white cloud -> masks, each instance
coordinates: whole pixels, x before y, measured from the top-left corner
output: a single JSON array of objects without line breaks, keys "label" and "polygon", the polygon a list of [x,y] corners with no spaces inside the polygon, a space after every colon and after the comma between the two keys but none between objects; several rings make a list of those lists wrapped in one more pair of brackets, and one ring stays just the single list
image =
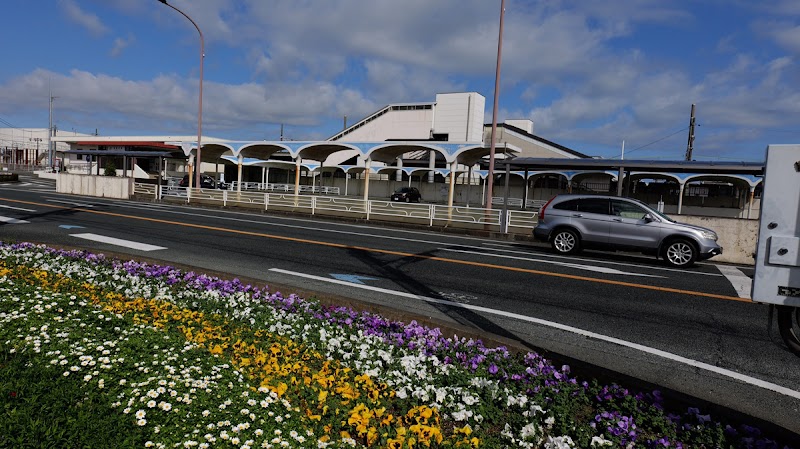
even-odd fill
[{"label": "white cloud", "polygon": [[84,28],[92,34],[98,36],[106,34],[109,30],[97,15],[88,13],[83,11],[74,0],[59,0],[59,5],[68,19]]},{"label": "white cloud", "polygon": [[[604,2],[512,0],[506,6],[499,118],[533,118],[536,134],[590,154],[616,151],[623,137],[631,149],[646,144],[686,127],[691,103],[698,104],[698,147],[722,150],[724,137],[753,136],[790,123],[800,110],[793,80],[799,76],[795,58],[800,52],[800,33],[792,16],[800,13],[792,0],[776,0],[756,5],[746,1],[714,2],[700,11],[693,3],[652,0],[608,0]],[[237,134],[280,124],[294,127],[298,134],[324,136],[346,114],[351,123],[390,102],[433,101],[436,92],[477,91],[487,98],[487,122],[491,116],[500,4],[483,0],[330,1],[312,0],[169,0],[195,20],[203,31],[206,43],[204,130]],[[191,131],[196,122],[197,79],[181,79],[185,72],[197,77],[195,56],[156,67],[179,72],[152,78],[152,67],[129,73],[124,60],[151,43],[147,21],[154,21],[194,47],[197,33],[182,16],[155,1],[150,8],[124,0],[108,0],[95,10],[120,34],[130,33],[110,44],[110,56],[125,54],[117,59],[75,61],[73,72],[37,71],[29,65],[14,79],[0,84],[0,109],[26,108],[26,95],[42,96],[47,90],[45,75],[75,95],[57,100],[59,109],[91,122],[116,120],[115,126],[152,128],[173,127]],[[64,13],[96,34],[104,32],[101,20],[76,6],[90,0],[60,0]],[[736,22],[728,29],[702,23],[713,8],[733,9]],[[653,151],[671,151],[680,156],[685,148],[685,136],[679,134],[653,147]],[[681,52],[683,36],[704,37],[690,52]],[[743,146],[751,143],[738,141],[728,144]],[[655,41],[650,30],[660,30]]]},{"label": "white cloud", "polygon": [[125,48],[126,48],[130,45],[135,42],[135,38],[133,35],[129,35],[127,38],[123,38],[119,37],[114,40],[112,48],[110,52],[110,56],[117,57],[121,55]]}]

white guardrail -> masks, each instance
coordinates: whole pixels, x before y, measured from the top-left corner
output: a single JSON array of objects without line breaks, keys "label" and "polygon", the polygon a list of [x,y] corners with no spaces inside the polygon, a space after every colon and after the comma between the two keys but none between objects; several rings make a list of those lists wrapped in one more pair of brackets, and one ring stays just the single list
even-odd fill
[{"label": "white guardrail", "polygon": [[378,217],[390,221],[399,221],[436,226],[446,226],[469,229],[491,230],[507,233],[513,228],[514,233],[529,233],[536,223],[539,204],[531,204],[532,210],[507,210],[504,218],[502,210],[462,206],[451,207],[435,204],[405,203],[382,200],[369,200],[332,196],[319,196],[315,195],[246,190],[240,192],[233,190],[186,188],[167,185],[159,186],[147,183],[134,183],[134,194],[148,196],[158,200],[175,200],[196,201],[202,204],[214,204],[225,206],[256,208],[266,210],[278,210],[304,212],[313,215],[320,214],[361,218],[368,220],[372,217]]},{"label": "white guardrail", "polygon": [[[246,191],[264,191],[281,192],[294,193],[294,184],[271,183],[241,182],[241,190]],[[316,186],[301,185],[299,188],[300,193],[324,194],[333,195],[340,195],[340,187]],[[239,191],[239,181],[232,181],[229,190],[234,191]]]}]

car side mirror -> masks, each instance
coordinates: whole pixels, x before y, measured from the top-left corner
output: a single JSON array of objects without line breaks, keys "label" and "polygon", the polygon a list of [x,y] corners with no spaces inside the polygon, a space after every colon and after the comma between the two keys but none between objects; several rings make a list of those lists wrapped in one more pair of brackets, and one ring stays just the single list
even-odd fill
[{"label": "car side mirror", "polygon": [[643,220],[647,223],[649,223],[655,221],[655,218],[649,213],[648,213],[643,216]]}]

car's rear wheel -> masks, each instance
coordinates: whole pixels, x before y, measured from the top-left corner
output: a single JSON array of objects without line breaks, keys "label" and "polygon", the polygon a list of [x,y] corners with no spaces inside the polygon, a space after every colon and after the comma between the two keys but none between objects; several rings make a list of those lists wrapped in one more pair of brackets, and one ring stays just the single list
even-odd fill
[{"label": "car's rear wheel", "polygon": [[580,249],[580,239],[576,231],[564,228],[565,229],[558,229],[553,235],[551,241],[551,245],[554,251],[561,254],[572,254],[578,252]]},{"label": "car's rear wheel", "polygon": [[663,252],[664,259],[670,266],[681,268],[688,267],[694,264],[697,258],[697,251],[695,247],[690,241],[683,239],[675,239],[668,242],[665,246]]},{"label": "car's rear wheel", "polygon": [[784,341],[792,352],[799,356],[800,356],[800,308],[780,305],[777,306],[778,322],[779,331]]}]

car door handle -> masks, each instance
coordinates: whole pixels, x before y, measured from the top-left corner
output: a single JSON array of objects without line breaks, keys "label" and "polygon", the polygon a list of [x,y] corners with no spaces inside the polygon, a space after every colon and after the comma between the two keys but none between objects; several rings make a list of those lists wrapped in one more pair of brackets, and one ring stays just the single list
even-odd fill
[{"label": "car door handle", "polygon": [[584,216],[581,214],[574,214],[571,216],[576,217],[578,217],[579,218]]},{"label": "car door handle", "polygon": [[623,222],[624,221],[620,218],[614,218],[613,221],[619,222]]}]

